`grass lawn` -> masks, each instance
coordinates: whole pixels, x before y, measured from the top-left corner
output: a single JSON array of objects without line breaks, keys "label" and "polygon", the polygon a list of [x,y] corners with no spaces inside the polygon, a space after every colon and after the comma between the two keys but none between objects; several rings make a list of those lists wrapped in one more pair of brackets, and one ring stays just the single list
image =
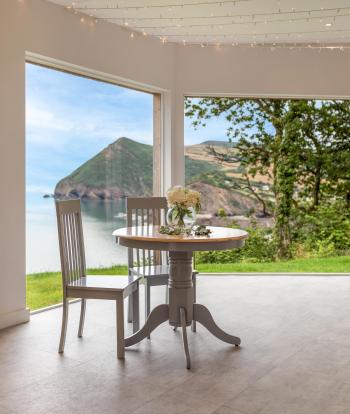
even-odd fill
[{"label": "grass lawn", "polygon": [[[222,264],[199,264],[195,267],[202,273],[223,273],[254,272],[263,273],[273,272],[310,273],[350,273],[350,256],[339,256],[337,257],[302,259],[298,259],[282,262],[260,263],[244,263]],[[61,302],[62,298],[61,277],[60,272],[46,272],[35,274],[27,275],[27,306],[32,310],[41,308]],[[123,275],[127,274],[127,266],[115,266],[110,268],[89,269],[87,273],[101,275]]]},{"label": "grass lawn", "polygon": [[256,272],[261,273],[278,272],[282,273],[286,272],[295,273],[350,273],[350,256],[336,256],[338,257],[298,259],[288,261],[280,262],[256,263],[247,263],[217,264],[201,264],[196,266],[201,273],[225,273],[230,272],[234,273],[243,272]]}]

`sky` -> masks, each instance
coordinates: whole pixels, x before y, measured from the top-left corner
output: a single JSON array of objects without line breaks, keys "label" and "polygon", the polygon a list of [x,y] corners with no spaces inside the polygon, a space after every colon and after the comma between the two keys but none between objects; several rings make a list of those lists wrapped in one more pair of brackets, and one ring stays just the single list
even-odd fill
[{"label": "sky", "polygon": [[[77,76],[31,64],[26,64],[26,157],[27,201],[47,193],[52,193],[57,182],[118,138],[124,136],[148,144],[152,144],[153,124],[153,96],[149,94]],[[185,145],[192,145],[209,139],[226,140],[225,134],[227,123],[224,118],[209,120],[205,129],[200,127],[195,131],[189,119],[185,119]]]}]

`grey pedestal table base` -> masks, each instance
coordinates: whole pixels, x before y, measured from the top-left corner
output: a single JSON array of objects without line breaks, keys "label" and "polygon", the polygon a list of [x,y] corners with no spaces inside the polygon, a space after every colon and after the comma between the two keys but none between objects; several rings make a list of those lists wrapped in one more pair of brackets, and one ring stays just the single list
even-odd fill
[{"label": "grey pedestal table base", "polygon": [[189,370],[191,367],[190,355],[187,338],[187,326],[190,326],[193,320],[198,322],[209,330],[217,338],[227,343],[237,346],[241,343],[240,338],[228,334],[218,327],[213,318],[209,310],[204,306],[194,302],[193,297],[192,270],[192,259],[193,253],[190,251],[170,251],[169,255],[170,261],[169,286],[169,304],[162,304],[153,309],[143,327],[137,332],[131,336],[125,338],[125,347],[131,346],[139,342],[149,336],[154,329],[164,322],[168,321],[171,326],[182,328],[183,342],[186,358],[186,365]]}]

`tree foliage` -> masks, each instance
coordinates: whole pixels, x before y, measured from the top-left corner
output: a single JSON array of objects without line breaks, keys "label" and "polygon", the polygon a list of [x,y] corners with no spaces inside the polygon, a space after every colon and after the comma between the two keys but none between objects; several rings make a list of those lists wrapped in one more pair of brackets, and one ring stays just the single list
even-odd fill
[{"label": "tree foliage", "polygon": [[[191,118],[195,128],[206,125],[206,121],[210,118],[224,116],[230,124],[226,132],[229,140],[235,144],[230,154],[216,152],[215,156],[219,159],[225,156],[225,161],[240,162],[244,169],[242,176],[246,181],[247,189],[251,179],[259,175],[267,176],[271,180],[275,201],[272,211],[275,220],[274,237],[277,246],[276,253],[278,258],[286,258],[290,257],[295,234],[292,230],[297,213],[310,217],[318,211],[320,206],[333,204],[341,199],[346,210],[350,208],[350,102],[339,100],[305,100],[213,98],[185,99],[186,116]],[[259,195],[263,213],[268,214],[267,208],[268,202]]]}]

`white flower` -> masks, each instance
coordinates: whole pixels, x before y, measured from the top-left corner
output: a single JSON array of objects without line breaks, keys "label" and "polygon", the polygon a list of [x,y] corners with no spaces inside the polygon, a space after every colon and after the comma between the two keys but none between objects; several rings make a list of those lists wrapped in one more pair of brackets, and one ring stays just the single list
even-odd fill
[{"label": "white flower", "polygon": [[187,195],[184,187],[179,186],[175,186],[168,190],[167,194],[167,198],[169,206],[171,206],[175,204],[185,204],[187,197]]},{"label": "white flower", "polygon": [[188,189],[184,187],[180,186],[174,186],[168,190],[167,195],[167,199],[169,207],[176,206],[183,208],[188,208],[193,207],[197,212],[200,208],[200,193],[196,191]]}]

